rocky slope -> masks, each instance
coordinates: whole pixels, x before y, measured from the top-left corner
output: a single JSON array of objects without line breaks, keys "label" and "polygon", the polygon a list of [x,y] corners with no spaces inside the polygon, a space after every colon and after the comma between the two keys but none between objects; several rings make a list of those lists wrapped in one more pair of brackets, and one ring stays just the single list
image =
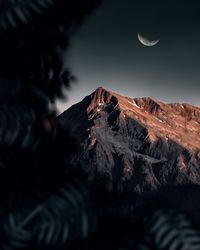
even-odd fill
[{"label": "rocky slope", "polygon": [[65,129],[69,128],[72,134],[76,139],[80,149],[79,153],[70,160],[75,164],[81,163],[82,169],[87,175],[90,182],[94,183],[94,185],[107,190],[119,192],[129,191],[144,192],[156,189],[163,185],[176,185],[184,183],[191,183],[200,184],[200,108],[185,103],[181,104],[177,103],[169,104],[154,100],[148,97],[142,98],[128,98],[99,87],[95,92],[85,98],[79,103],[73,106],[67,110],[57,118],[57,122]]}]

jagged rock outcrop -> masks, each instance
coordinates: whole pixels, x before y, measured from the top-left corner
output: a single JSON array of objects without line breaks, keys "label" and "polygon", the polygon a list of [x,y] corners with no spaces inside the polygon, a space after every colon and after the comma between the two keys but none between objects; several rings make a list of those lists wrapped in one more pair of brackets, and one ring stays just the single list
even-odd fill
[{"label": "jagged rock outcrop", "polygon": [[57,118],[57,122],[65,129],[70,129],[71,133],[76,139],[80,149],[79,153],[70,160],[75,165],[80,163],[82,169],[87,175],[89,181],[99,188],[117,192],[134,191],[141,193],[148,191],[155,190],[164,185],[174,185],[190,183],[200,184],[200,108],[187,104],[178,104],[180,103],[168,104],[154,100],[148,97],[140,98],[128,98],[99,87],[95,92],[85,98],[79,103],[72,106]]}]

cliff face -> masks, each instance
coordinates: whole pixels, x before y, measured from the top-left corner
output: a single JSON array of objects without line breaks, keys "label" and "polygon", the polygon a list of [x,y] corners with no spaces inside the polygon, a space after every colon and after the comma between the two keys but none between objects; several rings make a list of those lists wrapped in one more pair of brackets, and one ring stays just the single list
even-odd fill
[{"label": "cliff face", "polygon": [[106,90],[100,86],[94,93],[84,98],[80,103],[73,106],[58,117],[57,122],[65,129],[70,129],[71,133],[76,139],[80,149],[79,153],[70,160],[75,164],[80,163],[84,172],[87,173],[89,181],[102,188],[112,191],[122,192],[127,190],[131,191],[135,191],[140,193],[156,189],[163,185],[169,185],[191,183],[200,184],[200,108],[187,104],[178,104],[180,103],[168,104],[154,100],[148,97],[142,98],[129,98]]}]

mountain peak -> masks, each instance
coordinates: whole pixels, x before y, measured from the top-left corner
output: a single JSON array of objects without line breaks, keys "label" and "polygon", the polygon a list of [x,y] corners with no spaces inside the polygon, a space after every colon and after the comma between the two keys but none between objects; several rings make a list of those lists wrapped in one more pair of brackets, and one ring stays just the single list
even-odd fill
[{"label": "mountain peak", "polygon": [[95,91],[96,92],[103,91],[107,91],[103,86],[99,86]]},{"label": "mountain peak", "polygon": [[113,94],[113,93],[100,86],[100,87],[97,88],[92,94],[88,96],[90,100],[90,103],[87,109],[88,114],[91,110],[94,110],[101,106],[106,105],[104,104],[109,103]]},{"label": "mountain peak", "polygon": [[149,138],[155,138],[151,141],[157,141],[157,138],[161,138],[165,141],[172,140],[189,150],[200,150],[199,126],[200,122],[200,108],[187,104],[167,104],[163,102],[155,100],[150,97],[134,98],[126,97],[117,93],[107,90],[103,87],[98,87],[95,91],[78,104],[78,106],[74,105],[70,112],[74,114],[76,113],[76,117],[82,113],[88,121],[95,121],[95,119],[100,118],[105,119],[105,123],[116,124],[126,124],[128,120],[136,122],[145,128],[148,132]]},{"label": "mountain peak", "polygon": [[104,98],[105,100],[104,95],[106,97],[107,95],[107,97],[112,93],[104,88],[104,87],[101,86],[99,87],[91,94],[92,98],[96,97],[94,98],[99,99]]},{"label": "mountain peak", "polygon": [[104,187],[109,190],[132,190],[139,192],[154,190],[163,185],[175,183],[200,183],[200,173],[199,169],[200,163],[200,108],[192,106],[188,104],[167,104],[153,99],[149,97],[137,98],[131,98],[109,91],[102,87],[99,87],[91,94],[79,103],[73,106],[58,117],[59,124],[65,129],[69,129],[71,133],[76,139],[77,143],[80,147],[80,152],[73,159],[74,165],[82,165],[84,172],[88,174],[89,181],[98,186]]}]

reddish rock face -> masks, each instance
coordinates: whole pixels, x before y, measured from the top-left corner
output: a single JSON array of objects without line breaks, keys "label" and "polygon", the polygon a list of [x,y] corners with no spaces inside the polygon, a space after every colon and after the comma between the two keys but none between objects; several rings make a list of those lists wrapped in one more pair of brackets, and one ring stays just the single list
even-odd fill
[{"label": "reddish rock face", "polygon": [[181,104],[177,103],[169,104],[154,100],[148,97],[140,98],[128,98],[99,87],[95,92],[85,98],[79,103],[73,106],[59,116],[57,120],[64,129],[69,128],[72,134],[76,139],[80,149],[79,153],[72,159],[73,164],[81,163],[83,171],[87,173],[89,181],[99,187],[107,190],[120,192],[129,191],[144,192],[156,189],[163,185],[174,185],[184,183],[193,183],[200,184],[200,108],[187,104]]}]

